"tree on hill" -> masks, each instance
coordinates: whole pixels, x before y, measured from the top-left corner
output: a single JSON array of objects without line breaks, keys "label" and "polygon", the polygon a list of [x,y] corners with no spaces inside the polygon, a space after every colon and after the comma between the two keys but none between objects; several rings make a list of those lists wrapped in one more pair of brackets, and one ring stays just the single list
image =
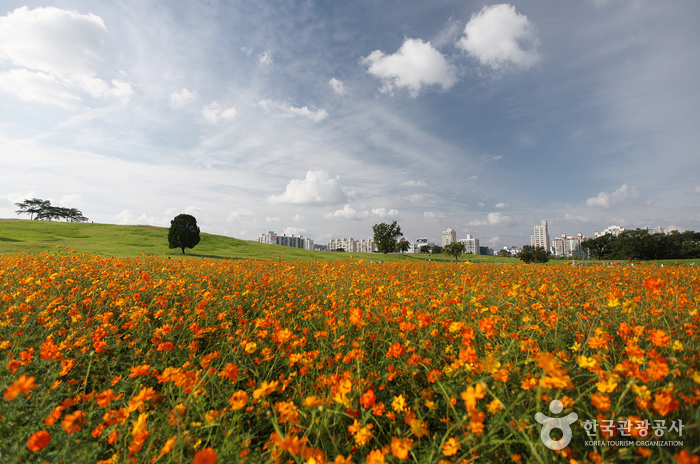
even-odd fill
[{"label": "tree on hill", "polygon": [[70,222],[86,222],[88,219],[78,209],[74,208],[57,207],[51,206],[50,200],[43,200],[36,198],[29,200],[25,200],[20,203],[14,203],[19,209],[15,212],[18,214],[30,214],[30,219],[35,220],[57,220],[64,219]]},{"label": "tree on hill", "polygon": [[168,234],[169,249],[181,248],[183,255],[185,252],[185,248],[194,248],[200,241],[200,229],[197,225],[196,219],[192,216],[187,214],[180,214],[171,221],[171,225]]},{"label": "tree on hill", "polygon": [[500,249],[502,250],[499,250],[498,256],[505,257],[510,257],[511,255],[510,251],[509,251],[505,249]]},{"label": "tree on hill", "polygon": [[460,242],[452,242],[444,247],[445,254],[456,257],[455,258],[458,262],[458,257],[466,251],[466,247],[464,243]]},{"label": "tree on hill", "polygon": [[402,235],[400,227],[395,220],[392,224],[383,223],[377,224],[372,227],[374,234],[374,241],[379,251],[385,254],[396,251],[397,238],[404,236]]}]

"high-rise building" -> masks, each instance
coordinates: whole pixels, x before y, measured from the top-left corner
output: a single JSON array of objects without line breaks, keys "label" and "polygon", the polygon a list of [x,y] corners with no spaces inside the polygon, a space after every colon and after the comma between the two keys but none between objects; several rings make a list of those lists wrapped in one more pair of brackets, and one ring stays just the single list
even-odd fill
[{"label": "high-rise building", "polygon": [[465,254],[480,254],[479,239],[474,238],[471,234],[467,234],[467,238],[458,240],[465,245]]},{"label": "high-rise building", "polygon": [[314,250],[314,245],[313,240],[302,236],[297,236],[293,235],[289,236],[284,235],[278,236],[273,230],[263,234],[254,240],[257,242],[298,248]]},{"label": "high-rise building", "polygon": [[341,248],[347,252],[351,252],[372,253],[377,251],[376,246],[373,239],[366,239],[356,240],[352,238],[343,238],[341,239],[331,239],[327,246],[327,251],[335,251]]},{"label": "high-rise building", "polygon": [[453,228],[448,228],[447,230],[442,233],[442,245],[443,249],[447,244],[453,243],[457,241],[456,232]]},{"label": "high-rise building", "polygon": [[531,246],[536,247],[543,247],[546,251],[550,252],[550,238],[549,240],[547,221],[543,219],[540,226],[534,226],[534,235],[531,236]]},{"label": "high-rise building", "polygon": [[564,232],[561,237],[556,237],[554,240],[554,252],[555,256],[577,256],[580,258],[586,257],[587,251],[582,249],[581,244],[583,241],[588,239],[588,237],[584,237],[582,233],[578,233],[575,237],[571,236],[567,236]]}]

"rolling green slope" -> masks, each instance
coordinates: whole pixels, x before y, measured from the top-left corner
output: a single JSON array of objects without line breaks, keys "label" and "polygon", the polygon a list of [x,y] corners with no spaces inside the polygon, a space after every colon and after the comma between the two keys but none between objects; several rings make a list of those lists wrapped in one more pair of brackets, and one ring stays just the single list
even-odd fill
[{"label": "rolling green slope", "polygon": [[[14,219],[0,219],[0,255],[11,255],[27,251],[32,252],[41,252],[58,246],[78,251],[104,255],[132,257],[144,254],[174,257],[183,257],[179,249],[175,250],[168,249],[167,228],[139,225],[123,225],[37,221]],[[316,259],[327,260],[350,259],[381,260],[391,261],[398,260],[426,260],[454,262],[453,258],[442,255],[430,256],[423,254],[389,254],[391,255],[313,251],[265,244],[222,236],[202,233],[200,242],[195,248],[188,250],[184,257],[201,257],[228,259],[264,259],[268,260],[285,259]],[[517,262],[518,259],[465,255],[459,260]]]}]

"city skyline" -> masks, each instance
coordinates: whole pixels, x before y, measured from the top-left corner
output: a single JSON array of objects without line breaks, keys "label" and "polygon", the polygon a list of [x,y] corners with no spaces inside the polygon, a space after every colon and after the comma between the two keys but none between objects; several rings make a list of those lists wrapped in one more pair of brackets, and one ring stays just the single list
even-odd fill
[{"label": "city skyline", "polygon": [[589,237],[613,223],[629,229],[677,226],[679,230],[700,230],[700,89],[700,32],[695,24],[700,4],[688,1],[659,4],[650,0],[586,0],[569,5],[556,1],[497,3],[446,0],[429,4],[412,0],[344,4],[324,2],[161,2],[61,0],[48,2],[8,0],[0,12],[0,217],[16,218],[14,203],[37,196],[61,207],[76,207],[94,222],[167,226],[180,212],[195,216],[202,231],[250,240],[269,230],[312,237],[319,244],[341,236],[369,238],[372,224],[397,220],[405,237],[424,237],[441,244],[441,232],[451,226],[460,239],[470,234],[492,249],[529,244],[533,226],[547,217],[550,237],[579,233]]}]

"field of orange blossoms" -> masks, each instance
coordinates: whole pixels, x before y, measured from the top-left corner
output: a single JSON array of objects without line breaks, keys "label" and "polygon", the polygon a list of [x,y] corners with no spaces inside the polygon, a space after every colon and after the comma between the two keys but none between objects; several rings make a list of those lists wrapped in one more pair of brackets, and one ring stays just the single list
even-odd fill
[{"label": "field of orange blossoms", "polygon": [[[700,315],[700,272],[689,267],[528,265],[337,262],[283,262],[142,258],[122,259],[60,251],[0,258],[0,460],[19,463],[267,463],[394,463],[531,462],[594,463],[630,461],[700,463]],[[541,440],[542,425],[534,419],[537,412],[552,417],[575,416],[567,448],[553,450]],[[548,441],[562,448],[567,435],[554,429]]]}]

